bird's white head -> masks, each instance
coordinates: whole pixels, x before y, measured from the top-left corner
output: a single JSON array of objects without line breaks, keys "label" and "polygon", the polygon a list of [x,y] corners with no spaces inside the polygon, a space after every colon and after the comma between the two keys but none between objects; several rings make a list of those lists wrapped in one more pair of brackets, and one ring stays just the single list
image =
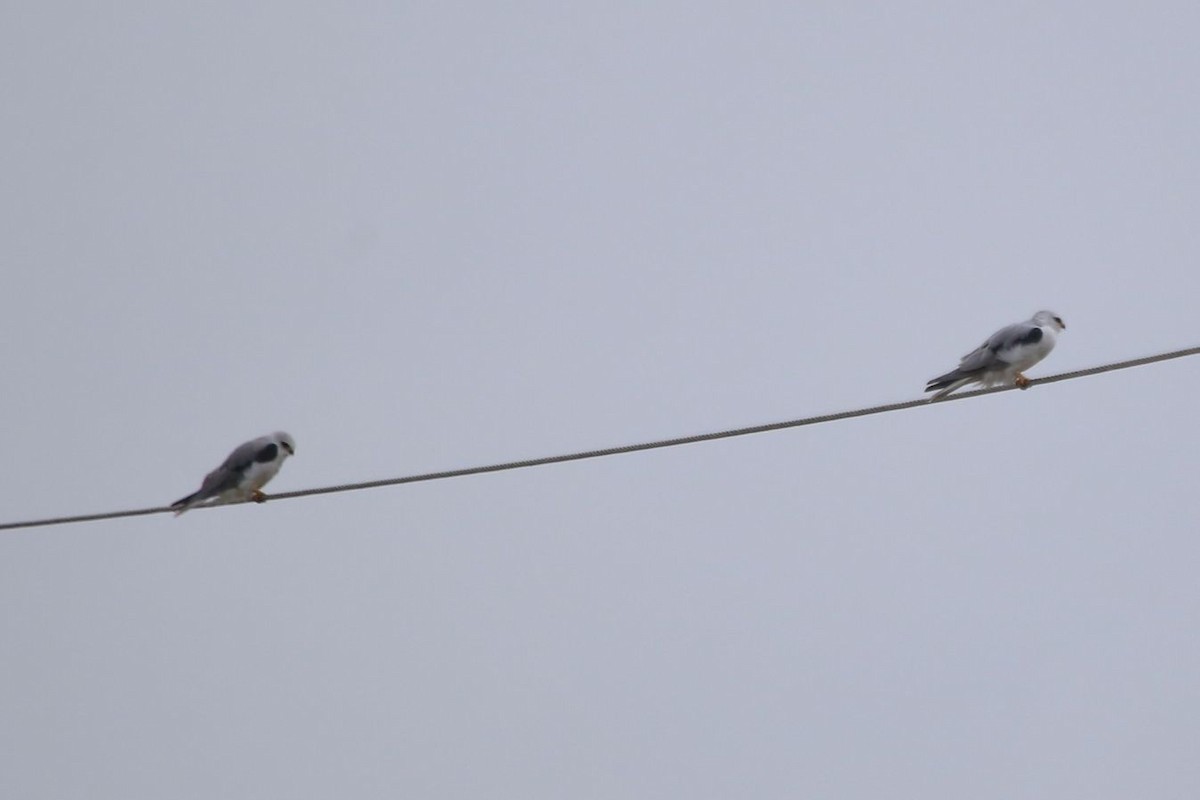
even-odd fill
[{"label": "bird's white head", "polygon": [[1066,326],[1061,317],[1054,312],[1047,310],[1043,310],[1036,313],[1032,319],[1036,325],[1044,327],[1048,326],[1057,331],[1065,330]]},{"label": "bird's white head", "polygon": [[289,455],[294,455],[295,451],[295,444],[294,440],[288,433],[280,431],[275,433],[272,437],[277,444]]}]

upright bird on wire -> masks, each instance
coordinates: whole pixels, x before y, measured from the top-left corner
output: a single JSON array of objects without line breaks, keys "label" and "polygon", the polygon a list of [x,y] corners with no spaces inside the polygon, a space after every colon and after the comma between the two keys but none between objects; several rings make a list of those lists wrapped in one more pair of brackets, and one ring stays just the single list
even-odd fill
[{"label": "upright bird on wire", "polygon": [[199,490],[171,504],[177,516],[196,506],[211,500],[217,503],[224,503],[251,500],[262,503],[267,498],[260,489],[277,474],[284,460],[295,452],[295,443],[291,436],[284,432],[278,432],[246,442],[239,446],[226,458],[224,462],[205,477]]},{"label": "upright bird on wire", "polygon": [[936,391],[930,401],[939,399],[970,383],[977,383],[985,387],[1010,383],[1024,390],[1031,382],[1022,373],[1046,357],[1055,346],[1056,334],[1066,328],[1062,318],[1051,311],[1041,310],[1027,321],[1010,325],[998,330],[979,347],[964,356],[956,369],[928,381],[925,392]]}]

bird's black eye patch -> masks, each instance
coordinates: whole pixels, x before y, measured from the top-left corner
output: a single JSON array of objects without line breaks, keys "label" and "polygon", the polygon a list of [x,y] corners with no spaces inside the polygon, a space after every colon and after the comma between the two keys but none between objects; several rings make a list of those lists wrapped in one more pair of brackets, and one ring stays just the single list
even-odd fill
[{"label": "bird's black eye patch", "polygon": [[267,463],[275,460],[278,454],[278,447],[275,443],[271,443],[262,448],[255,456],[255,460],[260,463]]}]

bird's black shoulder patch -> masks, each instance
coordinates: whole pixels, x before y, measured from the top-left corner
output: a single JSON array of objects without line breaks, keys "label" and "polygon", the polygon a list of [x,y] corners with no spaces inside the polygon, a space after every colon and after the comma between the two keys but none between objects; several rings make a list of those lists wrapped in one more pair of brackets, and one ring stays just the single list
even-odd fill
[{"label": "bird's black shoulder patch", "polygon": [[1039,327],[1033,327],[1030,331],[1018,340],[1020,344],[1035,344],[1041,341],[1043,337],[1043,330]]},{"label": "bird's black shoulder patch", "polygon": [[278,454],[278,446],[274,443],[270,443],[261,449],[255,456],[255,461],[259,463],[267,463],[275,460]]}]

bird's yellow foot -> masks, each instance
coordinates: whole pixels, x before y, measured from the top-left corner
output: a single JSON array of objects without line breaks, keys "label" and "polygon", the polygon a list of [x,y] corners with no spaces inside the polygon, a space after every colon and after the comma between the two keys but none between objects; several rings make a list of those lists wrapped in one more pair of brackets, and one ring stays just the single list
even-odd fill
[{"label": "bird's yellow foot", "polygon": [[261,503],[265,502],[269,497],[260,490],[256,490],[251,494],[250,499],[257,503]]},{"label": "bird's yellow foot", "polygon": [[1028,388],[1031,383],[1030,379],[1019,373],[1017,373],[1014,379],[1014,382],[1017,387],[1023,390]]}]

